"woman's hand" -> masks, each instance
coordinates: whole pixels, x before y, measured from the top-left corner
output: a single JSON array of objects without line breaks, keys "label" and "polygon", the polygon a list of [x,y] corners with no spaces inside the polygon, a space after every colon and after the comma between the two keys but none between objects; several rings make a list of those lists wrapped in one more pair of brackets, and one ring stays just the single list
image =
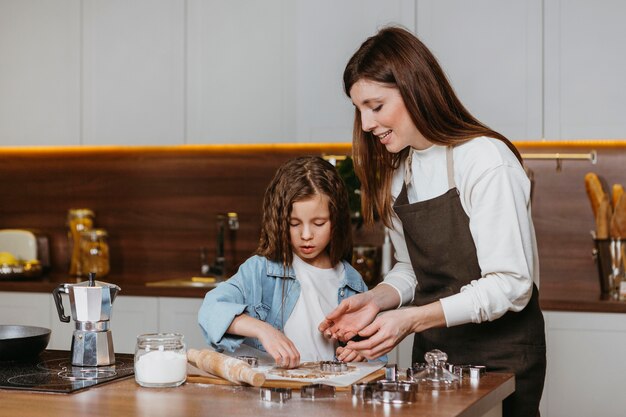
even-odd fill
[{"label": "woman's hand", "polygon": [[269,355],[273,357],[277,366],[287,368],[296,368],[300,363],[300,354],[292,341],[281,332],[265,322],[259,328],[257,332],[257,338],[263,346]]},{"label": "woman's hand", "polygon": [[374,322],[359,332],[359,336],[367,339],[357,342],[349,341],[346,348],[354,350],[358,352],[367,359],[375,359],[389,352],[409,334],[420,332],[435,327],[444,327],[446,323],[441,303],[437,302],[425,306],[405,308],[397,310],[386,312],[377,317]]},{"label": "woman's hand", "polygon": [[339,361],[346,362],[359,362],[366,361],[366,358],[361,355],[357,352],[353,350],[343,347],[339,346],[336,350],[336,357]]},{"label": "woman's hand", "polygon": [[371,291],[354,295],[344,300],[330,313],[326,317],[324,321],[318,326],[318,330],[323,333],[326,338],[335,339],[346,341],[351,339],[359,333],[359,331],[372,322],[380,310],[374,299]]}]

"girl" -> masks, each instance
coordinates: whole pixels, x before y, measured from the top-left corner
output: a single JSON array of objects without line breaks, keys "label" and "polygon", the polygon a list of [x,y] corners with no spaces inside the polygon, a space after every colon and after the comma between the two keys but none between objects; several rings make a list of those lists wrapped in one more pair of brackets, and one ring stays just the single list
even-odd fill
[{"label": "girl", "polygon": [[[344,73],[344,90],[355,106],[353,149],[356,172],[362,184],[361,193],[364,218],[371,221],[376,211],[389,229],[398,262],[385,278],[385,282],[366,293],[345,300],[319,327],[327,336],[346,340],[357,334],[368,339],[346,345],[369,358],[386,353],[408,335],[414,333],[413,361],[422,361],[426,351],[436,348],[446,352],[451,363],[474,363],[486,365],[488,370],[512,372],[516,375],[516,392],[503,403],[503,416],[537,416],[546,368],[544,322],[539,306],[537,283],[539,277],[537,249],[530,209],[530,183],[522,167],[520,155],[512,143],[474,118],[459,101],[432,53],[412,34],[401,28],[386,28],[364,42],[348,63]],[[414,306],[376,315],[382,310],[394,309],[407,303]]]},{"label": "girl", "polygon": [[334,167],[320,157],[301,157],[289,161],[279,168],[264,195],[261,237],[256,254],[243,263],[235,275],[207,293],[197,316],[206,341],[219,350],[233,351],[242,343],[267,351],[275,360],[278,366],[294,368],[302,361],[332,360],[339,353],[345,361],[363,360],[362,356],[335,346],[334,342],[325,339],[317,330],[317,324],[345,298],[368,289],[356,270],[345,259],[351,258],[352,242],[347,192],[344,184]]}]

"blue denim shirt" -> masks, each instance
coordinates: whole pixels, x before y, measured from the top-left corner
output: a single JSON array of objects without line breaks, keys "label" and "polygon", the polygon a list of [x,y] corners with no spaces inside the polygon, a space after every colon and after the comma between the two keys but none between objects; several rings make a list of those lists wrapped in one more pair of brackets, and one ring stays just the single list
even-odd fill
[{"label": "blue denim shirt", "polygon": [[[283,327],[293,310],[301,290],[300,283],[296,280],[293,268],[289,267],[284,271],[281,263],[271,261],[262,256],[253,256],[243,263],[236,274],[207,293],[198,314],[198,321],[207,342],[218,350],[233,351],[243,343],[264,351],[266,351],[257,339],[228,334],[225,333],[235,317],[243,313],[270,324],[277,329],[283,332]],[[349,263],[343,261],[345,273],[338,289],[338,302],[354,294],[367,291],[367,287],[360,275]],[[283,297],[283,282],[284,284],[284,312],[281,318],[281,301]]]}]

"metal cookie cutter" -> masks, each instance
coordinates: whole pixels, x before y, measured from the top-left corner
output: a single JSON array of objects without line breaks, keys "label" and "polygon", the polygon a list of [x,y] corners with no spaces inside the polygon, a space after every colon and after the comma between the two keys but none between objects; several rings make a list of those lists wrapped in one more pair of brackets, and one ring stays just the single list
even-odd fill
[{"label": "metal cookie cutter", "polygon": [[397,381],[398,379],[398,368],[396,364],[389,364],[385,365],[385,379],[388,380]]},{"label": "metal cookie cutter", "polygon": [[348,367],[346,363],[339,361],[323,361],[321,362],[320,363],[320,368],[322,372],[344,372],[348,370]]},{"label": "metal cookie cutter", "polygon": [[260,388],[260,399],[263,401],[282,403],[292,398],[292,392],[291,388]]},{"label": "metal cookie cutter", "polygon": [[454,365],[453,370],[453,374],[457,376],[462,379],[462,378],[470,375],[470,371],[471,365]]},{"label": "metal cookie cutter", "polygon": [[334,398],[336,390],[334,386],[323,384],[310,384],[312,385],[303,386],[301,389],[301,398],[315,399],[328,398]]},{"label": "metal cookie cutter", "polygon": [[393,383],[388,382],[381,384],[381,383],[373,390],[372,397],[373,400],[385,403],[401,404],[406,403],[411,403],[417,401],[418,384],[413,382],[397,382]]},{"label": "metal cookie cutter", "polygon": [[351,386],[351,390],[352,396],[358,399],[363,400],[368,400],[372,399],[372,393],[378,382],[365,382],[363,383],[356,383]]},{"label": "metal cookie cutter", "polygon": [[470,379],[475,380],[479,380],[482,375],[486,372],[486,367],[477,365],[476,366],[472,365],[470,368]]},{"label": "metal cookie cutter", "polygon": [[243,361],[247,363],[250,367],[255,368],[258,366],[258,358],[254,356],[237,356],[236,358]]}]

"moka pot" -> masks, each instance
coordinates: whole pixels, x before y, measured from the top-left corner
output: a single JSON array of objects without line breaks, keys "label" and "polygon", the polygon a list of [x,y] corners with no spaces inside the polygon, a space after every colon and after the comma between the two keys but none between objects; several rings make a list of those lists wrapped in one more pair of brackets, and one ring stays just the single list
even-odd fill
[{"label": "moka pot", "polygon": [[113,303],[117,294],[121,290],[119,286],[95,280],[95,273],[89,273],[89,281],[73,284],[61,284],[53,290],[53,294],[59,318],[63,322],[70,322],[70,317],[65,315],[61,293],[69,294],[72,318],[75,322],[75,329],[73,333],[71,352],[73,366],[105,366],[115,364],[115,359],[112,336],[110,328],[110,321]]}]

